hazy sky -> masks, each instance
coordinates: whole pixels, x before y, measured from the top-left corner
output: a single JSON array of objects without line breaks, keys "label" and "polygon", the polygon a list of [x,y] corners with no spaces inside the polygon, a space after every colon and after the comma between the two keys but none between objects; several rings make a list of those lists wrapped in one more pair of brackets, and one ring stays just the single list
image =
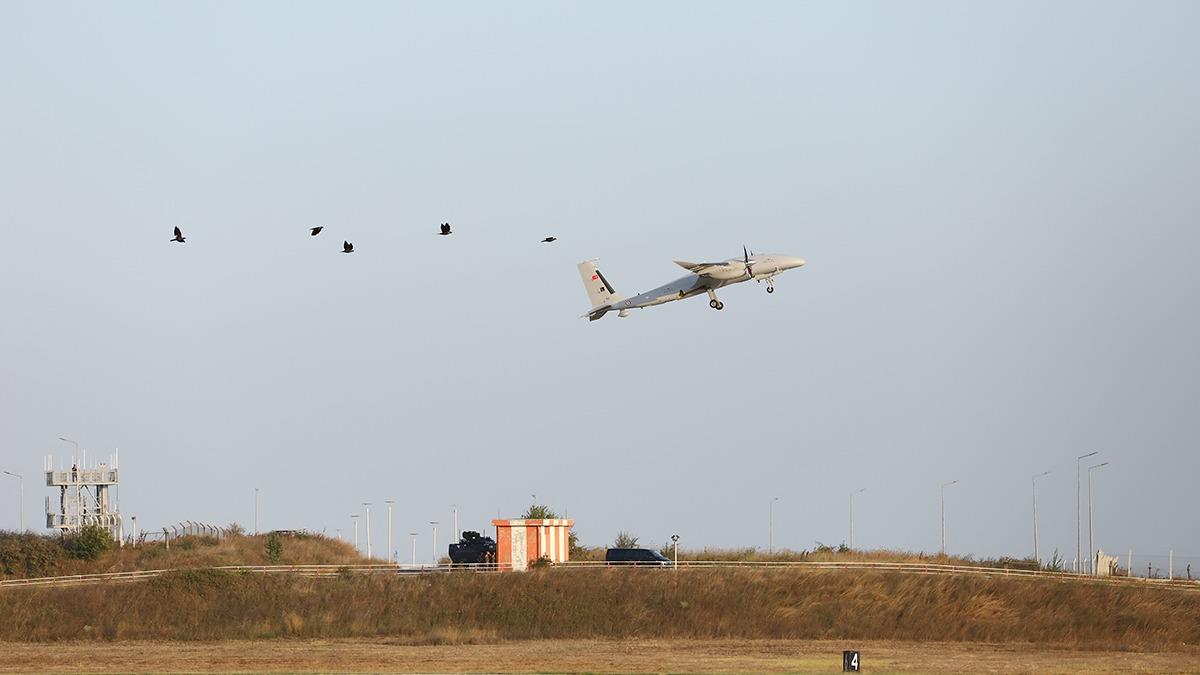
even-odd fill
[{"label": "hazy sky", "polygon": [[[44,525],[41,457],[71,455],[59,435],[78,439],[94,457],[121,448],[121,509],[144,524],[252,522],[254,486],[262,488],[261,528],[348,529],[361,501],[372,501],[375,550],[387,547],[382,500],[396,499],[396,547],[408,556],[408,531],[421,531],[425,559],[433,519],[444,547],[453,502],[466,529],[520,514],[533,495],[575,519],[584,544],[606,544],[623,528],[656,545],[677,531],[685,547],[767,546],[769,497],[776,496],[775,545],[801,549],[847,539],[847,497],[856,487],[856,544],[930,551],[939,548],[938,485],[946,480],[950,551],[989,555],[1031,552],[1030,477],[1040,471],[1041,550],[1074,557],[1076,456],[1097,448],[1095,542],[1109,551],[1200,556],[1195,480],[1200,471],[1200,222],[1200,3],[912,3],[79,3],[3,2],[0,14],[0,468],[25,473],[26,523]],[[619,293],[640,292],[684,274],[671,260],[731,258],[743,247],[806,257],[808,266],[779,277],[773,296],[751,283],[722,290],[722,313],[698,298],[591,323],[575,263],[596,257]],[[16,527],[15,480],[0,475],[0,528]],[[178,223],[189,242],[167,242]],[[435,236],[448,219],[456,234]]]}]

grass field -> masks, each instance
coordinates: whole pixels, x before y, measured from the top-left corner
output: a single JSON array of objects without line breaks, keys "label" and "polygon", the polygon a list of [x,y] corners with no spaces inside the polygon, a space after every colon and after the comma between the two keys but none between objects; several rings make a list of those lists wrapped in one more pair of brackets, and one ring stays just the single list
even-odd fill
[{"label": "grass field", "polygon": [[861,651],[864,672],[987,673],[1043,672],[1048,673],[1149,673],[1182,672],[1200,673],[1200,650],[1167,653],[1064,650],[1026,644],[926,643],[864,641],[721,640],[547,640],[458,645],[412,645],[400,640],[382,638],[370,640],[279,640],[206,642],[42,643],[0,643],[0,672],[112,673],[177,672],[559,672],[629,673],[840,672],[842,650],[849,647]]}]

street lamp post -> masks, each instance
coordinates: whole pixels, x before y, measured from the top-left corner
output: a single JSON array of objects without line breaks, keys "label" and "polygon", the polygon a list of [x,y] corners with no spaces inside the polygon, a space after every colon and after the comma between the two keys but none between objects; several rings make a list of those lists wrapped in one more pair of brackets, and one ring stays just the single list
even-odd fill
[{"label": "street lamp post", "polygon": [[416,553],[417,539],[420,533],[416,532],[410,532],[411,539],[412,543],[412,566],[415,567],[416,565]]},{"label": "street lamp post", "polygon": [[359,533],[358,522],[359,514],[351,514],[352,521],[354,525],[354,546],[357,554],[359,551]]},{"label": "street lamp post", "polygon": [[454,528],[452,532],[452,536],[451,541],[453,543],[457,537],[462,536],[459,530],[458,519],[458,508],[459,508],[457,504],[452,504],[453,520]]},{"label": "street lamp post", "polygon": [[944,557],[946,554],[946,532],[945,519],[944,496],[944,491],[945,487],[957,484],[960,481],[956,480],[941,484],[941,552]]},{"label": "street lamp post", "polygon": [[1040,560],[1038,544],[1038,524],[1037,511],[1036,488],[1036,480],[1047,475],[1051,472],[1047,471],[1040,474],[1033,476],[1031,480],[1032,488],[1033,524],[1033,534],[1034,560],[1040,565]]},{"label": "street lamp post", "polygon": [[1108,465],[1108,461],[1088,467],[1089,517],[1089,558],[1088,567],[1090,574],[1095,575],[1096,571],[1094,562],[1096,553],[1093,542],[1093,509],[1092,476],[1092,470]]},{"label": "street lamp post", "polygon": [[[59,440],[72,444],[75,448],[75,456],[78,461],[80,453],[79,443],[71,439],[63,437],[58,437]],[[82,464],[82,460],[77,463]]]},{"label": "street lamp post", "polygon": [[851,492],[849,502],[849,523],[850,527],[849,534],[849,548],[854,550],[854,496],[865,491],[866,488],[862,488]]},{"label": "street lamp post", "polygon": [[438,521],[429,521],[432,527],[432,559],[431,563],[436,566],[438,561],[437,552],[437,527]]},{"label": "street lamp post", "polygon": [[24,533],[25,529],[23,515],[23,475],[5,470],[3,473],[17,478],[19,487],[18,492],[19,531]]},{"label": "street lamp post", "polygon": [[370,520],[370,508],[371,503],[366,502],[361,504],[365,507],[365,522],[366,536],[367,558],[372,559],[371,535]]},{"label": "street lamp post", "polygon": [[774,496],[769,502],[769,554],[773,554],[773,507],[775,502],[779,500],[779,496]]},{"label": "street lamp post", "polygon": [[676,572],[678,569],[678,546],[679,534],[673,534],[671,538],[673,545],[673,567]]},{"label": "street lamp post", "polygon": [[259,535],[259,495],[260,489],[255,486],[254,493],[254,534]]},{"label": "street lamp post", "polygon": [[1085,455],[1079,455],[1075,460],[1075,573],[1081,572],[1084,565],[1084,519],[1081,512],[1084,507],[1080,493],[1082,489],[1082,484],[1079,474],[1079,462],[1083,459],[1100,454],[1100,450],[1093,450]]},{"label": "street lamp post", "polygon": [[387,504],[388,514],[388,562],[390,563],[394,562],[395,556],[392,541],[393,528],[392,525],[392,510],[395,500],[385,500],[385,504]]}]

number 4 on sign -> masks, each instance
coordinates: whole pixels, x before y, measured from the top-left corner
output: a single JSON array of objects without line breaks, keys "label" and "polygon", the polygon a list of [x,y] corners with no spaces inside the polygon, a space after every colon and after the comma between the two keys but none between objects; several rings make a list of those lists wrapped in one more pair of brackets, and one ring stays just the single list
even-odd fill
[{"label": "number 4 on sign", "polygon": [[860,672],[861,668],[860,659],[860,655],[858,651],[847,650],[843,652],[843,672]]}]

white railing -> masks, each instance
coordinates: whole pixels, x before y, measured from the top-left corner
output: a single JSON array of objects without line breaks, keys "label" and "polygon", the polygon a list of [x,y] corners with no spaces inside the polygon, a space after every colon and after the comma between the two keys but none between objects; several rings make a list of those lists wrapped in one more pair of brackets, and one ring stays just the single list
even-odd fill
[{"label": "white railing", "polygon": [[[926,563],[897,562],[831,561],[824,562],[802,561],[679,561],[678,570],[685,572],[692,569],[786,569],[800,572],[812,570],[871,571],[931,575],[969,575],[1051,579],[1066,582],[1121,584],[1179,590],[1200,591],[1200,581],[1149,579],[1141,577],[1097,577],[1064,572],[1039,571]],[[287,574],[309,577],[334,577],[345,574],[380,574],[397,575],[444,573],[455,571],[490,573],[507,570],[509,566],[496,564],[438,565],[397,565],[384,563],[347,565],[329,564],[299,565],[236,565],[200,568],[167,569],[0,580],[0,588],[43,586],[63,586],[115,582],[128,582],[154,578],[170,573],[197,572],[211,570],[263,574]],[[565,571],[604,568],[616,570],[669,571],[676,569],[673,565],[608,564],[603,561],[579,561],[550,565],[550,569]]]},{"label": "white railing", "polygon": [[47,486],[59,486],[73,484],[116,484],[118,480],[118,471],[113,468],[99,469],[50,470],[46,472]]}]

